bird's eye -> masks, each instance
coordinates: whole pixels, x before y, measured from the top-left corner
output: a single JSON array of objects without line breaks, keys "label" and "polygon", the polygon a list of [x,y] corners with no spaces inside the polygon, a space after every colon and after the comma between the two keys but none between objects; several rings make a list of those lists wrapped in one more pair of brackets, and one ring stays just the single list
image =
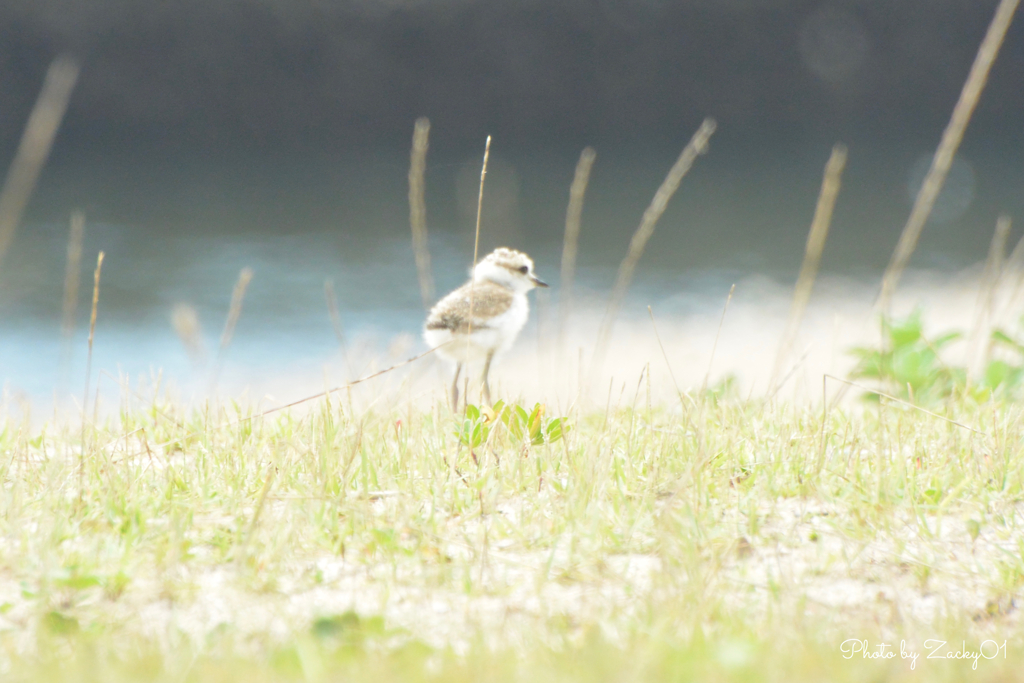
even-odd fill
[{"label": "bird's eye", "polygon": [[529,270],[528,266],[523,266],[519,267],[518,270],[519,272],[525,275],[529,272]]}]

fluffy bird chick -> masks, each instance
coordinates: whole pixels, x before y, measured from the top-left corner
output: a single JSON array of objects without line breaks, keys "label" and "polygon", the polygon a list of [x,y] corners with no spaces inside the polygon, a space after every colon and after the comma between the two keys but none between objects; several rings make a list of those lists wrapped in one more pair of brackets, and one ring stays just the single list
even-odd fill
[{"label": "fluffy bird chick", "polygon": [[491,403],[488,375],[494,356],[509,349],[527,320],[529,311],[527,292],[533,288],[549,286],[534,275],[532,260],[524,253],[504,247],[495,250],[476,265],[468,282],[444,297],[431,310],[425,323],[424,340],[442,357],[454,362],[456,366],[451,392],[453,410],[458,406],[458,379],[464,364],[484,360],[482,385],[484,401]]}]

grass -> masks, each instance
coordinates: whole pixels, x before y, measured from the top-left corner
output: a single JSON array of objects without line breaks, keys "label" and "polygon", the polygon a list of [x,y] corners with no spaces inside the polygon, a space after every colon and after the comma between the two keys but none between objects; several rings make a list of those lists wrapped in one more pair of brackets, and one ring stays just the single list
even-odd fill
[{"label": "grass", "polygon": [[[975,382],[969,381],[969,368],[948,362],[943,356],[946,347],[965,337],[963,332],[954,329],[933,337],[926,336],[921,311],[916,310],[904,319],[880,319],[883,343],[880,348],[860,347],[851,350],[858,362],[851,372],[852,377],[872,380],[899,399],[927,405],[958,395],[970,395],[975,402],[983,402],[992,394],[1004,400],[1021,400],[1024,388],[1024,341],[1019,330],[1024,330],[1024,319],[1014,328],[998,328],[992,332],[981,357]],[[869,393],[868,397],[878,399],[879,395]]]},{"label": "grass", "polygon": [[[926,339],[919,318],[883,324],[881,349],[861,349],[855,374],[896,395],[882,400],[821,407],[738,398],[730,382],[679,396],[679,406],[651,404],[649,363],[634,392],[600,409],[576,406],[564,413],[509,404],[454,415],[440,403],[401,401],[356,409],[350,395],[262,415],[234,403],[189,409],[126,392],[117,418],[39,427],[8,419],[0,432],[0,672],[4,681],[526,681],[708,681],[1016,680],[1024,660],[1024,634],[1017,604],[1024,582],[1024,404],[1015,400],[1021,381],[1021,342],[1000,330],[991,338],[1003,357],[988,359],[982,391],[969,391],[968,369],[948,367],[938,353],[953,337]],[[1018,0],[1002,0],[883,282],[883,312],[922,230]],[[619,305],[660,212],[715,127],[708,119],[680,158],[645,214],[624,261],[595,345],[600,361]],[[424,301],[429,302],[422,183],[427,142],[424,120],[410,174],[411,219]],[[228,345],[249,276],[243,270],[220,347]],[[478,203],[474,260],[479,239],[488,138]],[[797,290],[795,312],[812,285],[813,267]],[[813,251],[820,255],[828,220],[823,216]]]},{"label": "grass", "polygon": [[[378,680],[902,680],[914,672],[924,680],[1008,680],[1024,661],[1017,603],[1023,580],[1024,415],[1021,404],[960,398],[933,409],[985,433],[981,435],[897,404],[831,410],[731,399],[715,392],[684,397],[681,407],[648,405],[639,384],[636,395],[606,409],[569,412],[561,439],[548,443],[495,422],[472,453],[459,443],[463,424],[442,406],[397,405],[365,411],[326,398],[307,411],[252,418],[237,406],[190,411],[129,396],[118,418],[86,427],[83,487],[79,492],[79,427],[6,425],[0,437],[0,668],[6,680],[315,681]],[[908,645],[923,656],[912,673],[907,660],[844,659],[840,647],[849,638]],[[923,660],[929,637],[977,650],[986,639],[1007,644],[998,659],[964,662]]]}]

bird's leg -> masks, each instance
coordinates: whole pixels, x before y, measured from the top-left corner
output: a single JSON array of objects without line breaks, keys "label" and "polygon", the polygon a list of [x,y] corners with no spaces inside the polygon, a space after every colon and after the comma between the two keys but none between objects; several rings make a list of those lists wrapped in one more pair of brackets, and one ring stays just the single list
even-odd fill
[{"label": "bird's leg", "polygon": [[456,413],[458,406],[459,393],[458,388],[458,382],[462,367],[462,363],[457,363],[455,373],[452,384],[451,391],[452,411]]},{"label": "bird's leg", "polygon": [[494,354],[494,351],[490,351],[487,355],[483,371],[483,379],[482,390],[484,402],[488,405],[492,405],[488,380],[489,371]]}]

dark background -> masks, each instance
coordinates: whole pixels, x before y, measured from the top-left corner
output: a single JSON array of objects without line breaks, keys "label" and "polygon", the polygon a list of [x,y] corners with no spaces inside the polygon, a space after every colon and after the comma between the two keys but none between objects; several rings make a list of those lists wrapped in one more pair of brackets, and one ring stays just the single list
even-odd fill
[{"label": "dark background", "polygon": [[[184,0],[180,2],[9,0],[0,9],[0,78],[4,92],[3,141],[8,148],[15,141],[49,59],[64,50],[79,56],[85,67],[60,146],[122,152],[152,146],[201,150],[217,146],[332,149],[407,145],[411,120],[425,114],[436,123],[436,145],[475,148],[487,133],[510,145],[578,147],[678,141],[681,127],[708,113],[717,117],[724,128],[767,134],[853,136],[871,133],[882,139],[916,133],[930,134],[945,122],[996,4],[985,0],[873,0],[824,3],[801,0],[487,0],[374,0],[305,2],[301,0]],[[1024,36],[1020,22],[1013,27],[973,126],[1018,135],[1024,92]],[[862,63],[828,82],[810,70],[801,50],[801,33],[831,14],[839,40],[861,35],[867,44]]]},{"label": "dark background", "polygon": [[[599,153],[591,198],[601,191],[607,206],[591,218],[593,234],[631,231],[663,174],[704,115],[716,116],[720,130],[690,183],[691,216],[708,224],[688,237],[696,253],[742,246],[796,263],[828,150],[836,140],[850,145],[851,160],[836,219],[836,247],[875,267],[885,262],[909,209],[907,177],[915,161],[935,148],[997,2],[986,0],[558,0],[319,0],[184,0],[180,2],[8,0],[0,8],[0,159],[10,159],[47,65],[58,53],[69,52],[81,60],[82,76],[27,221],[63,223],[71,209],[83,207],[91,218],[156,234],[167,230],[289,233],[332,229],[397,236],[408,230],[404,183],[412,122],[424,114],[432,120],[428,199],[432,230],[466,232],[466,218],[456,210],[453,186],[459,165],[478,160],[485,135],[494,135],[496,156],[516,168],[519,214],[510,238],[558,240],[572,168],[581,147],[593,144]],[[962,147],[978,175],[972,213],[933,239],[941,250],[980,259],[999,211],[1020,209],[1020,146],[1024,139],[1024,19],[1016,18]],[[825,265],[846,262],[829,249]],[[608,248],[617,260],[625,237]]]},{"label": "dark background", "polygon": [[[706,115],[719,121],[709,154],[699,159],[670,203],[641,261],[623,313],[645,319],[649,303],[666,320],[706,314],[716,323],[731,283],[739,283],[738,298],[761,296],[782,312],[800,263],[826,160],[835,142],[848,144],[849,158],[822,264],[825,275],[870,298],[910,211],[915,183],[934,152],[996,5],[993,0],[419,0],[3,0],[0,4],[0,168],[10,162],[48,65],[62,52],[76,56],[82,68],[64,123],[0,274],[0,379],[39,397],[82,373],[96,252],[106,251],[94,368],[137,376],[162,368],[179,381],[205,381],[170,328],[171,312],[182,303],[196,309],[210,350],[216,347],[235,280],[243,266],[255,270],[226,370],[238,386],[292,366],[317,378],[339,347],[324,306],[324,280],[333,280],[346,333],[373,348],[399,334],[415,340],[424,315],[409,240],[407,178],[413,122],[422,115],[432,120],[426,183],[430,244],[438,295],[460,284],[471,261],[479,167],[485,136],[494,138],[485,196],[481,251],[503,244],[529,251],[551,289],[540,294],[529,340],[545,337],[540,321],[560,295],[559,262],[568,190],[581,148],[592,144],[598,153],[584,208],[576,292],[580,310],[600,311],[630,238],[664,174]],[[947,279],[984,258],[999,213],[1015,217],[1011,246],[1024,230],[1024,17],[1017,13],[939,202],[911,265]],[[75,339],[62,343],[60,329],[69,215],[78,208],[87,216]]]}]

